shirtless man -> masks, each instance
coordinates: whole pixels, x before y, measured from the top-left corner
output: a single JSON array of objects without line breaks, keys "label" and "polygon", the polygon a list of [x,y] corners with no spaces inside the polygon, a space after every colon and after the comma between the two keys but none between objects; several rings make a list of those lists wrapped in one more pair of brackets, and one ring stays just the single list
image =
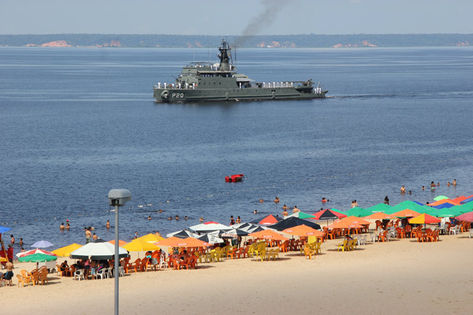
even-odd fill
[{"label": "shirtless man", "polygon": [[108,219],[106,223],[106,228],[107,230],[110,229],[110,222]]},{"label": "shirtless man", "polygon": [[64,223],[61,223],[60,226],[60,231],[64,231],[65,228]]}]

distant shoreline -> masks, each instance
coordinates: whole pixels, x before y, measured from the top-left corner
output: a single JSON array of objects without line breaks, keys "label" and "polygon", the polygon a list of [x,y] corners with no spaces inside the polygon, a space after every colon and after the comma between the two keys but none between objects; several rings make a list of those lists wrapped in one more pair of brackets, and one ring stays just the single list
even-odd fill
[{"label": "distant shoreline", "polygon": [[[473,34],[355,34],[333,35],[300,34],[298,35],[258,35],[245,38],[239,48],[361,48],[384,47],[466,47],[473,46]],[[226,38],[232,44],[239,37],[235,35],[162,35],[140,34],[18,34],[16,35],[0,35],[0,47],[62,47],[131,48],[215,48],[220,42],[222,38]]]}]

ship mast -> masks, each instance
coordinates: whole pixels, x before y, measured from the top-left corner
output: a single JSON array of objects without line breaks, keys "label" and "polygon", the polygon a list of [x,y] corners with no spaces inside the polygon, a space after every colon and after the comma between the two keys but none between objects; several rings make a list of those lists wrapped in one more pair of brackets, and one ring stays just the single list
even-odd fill
[{"label": "ship mast", "polygon": [[218,56],[220,60],[220,62],[218,70],[221,71],[231,71],[232,69],[232,64],[231,55],[230,51],[231,49],[228,43],[224,40],[222,40],[222,44],[219,48],[220,53]]}]

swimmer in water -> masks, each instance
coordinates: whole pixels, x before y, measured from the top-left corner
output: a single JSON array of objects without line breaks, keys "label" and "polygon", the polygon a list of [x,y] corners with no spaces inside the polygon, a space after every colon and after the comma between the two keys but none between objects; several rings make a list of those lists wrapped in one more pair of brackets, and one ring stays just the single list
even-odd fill
[{"label": "swimmer in water", "polygon": [[172,220],[172,216],[169,216],[168,219],[170,222]]},{"label": "swimmer in water", "polygon": [[106,225],[106,229],[110,229],[110,222],[111,221],[107,220]]},{"label": "swimmer in water", "polygon": [[175,217],[176,222],[177,221],[179,220],[179,216],[177,214]]},{"label": "swimmer in water", "polygon": [[164,211],[161,209],[160,208],[158,212],[161,213]]},{"label": "swimmer in water", "polygon": [[261,203],[264,203],[264,200],[263,199],[259,199],[260,204]]},{"label": "swimmer in water", "polygon": [[257,214],[258,212],[258,210],[256,208],[253,212],[253,214]]},{"label": "swimmer in water", "polygon": [[278,204],[280,201],[279,197],[277,195],[274,200],[274,203]]},{"label": "swimmer in water", "polygon": [[148,221],[152,220],[151,216],[149,215],[147,219]]},{"label": "swimmer in water", "polygon": [[282,208],[283,210],[287,210],[288,208],[286,204],[284,204]]},{"label": "swimmer in water", "polygon": [[204,222],[204,218],[202,217],[200,217],[199,221],[202,222]]},{"label": "swimmer in water", "polygon": [[64,231],[65,228],[64,223],[61,223],[60,226],[60,231]]}]

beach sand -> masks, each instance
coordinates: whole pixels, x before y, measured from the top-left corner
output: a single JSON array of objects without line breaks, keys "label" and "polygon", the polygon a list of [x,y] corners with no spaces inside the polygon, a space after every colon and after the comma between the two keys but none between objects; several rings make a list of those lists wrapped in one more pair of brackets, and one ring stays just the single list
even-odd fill
[{"label": "beach sand", "polygon": [[[327,241],[322,246],[322,254],[309,261],[295,253],[281,254],[278,261],[262,262],[250,259],[227,260],[219,263],[201,264],[197,270],[169,270],[132,274],[120,279],[120,314],[218,314],[312,314],[316,313],[335,314],[345,313],[360,314],[471,314],[473,306],[473,241],[464,234],[459,236],[442,236],[439,243],[421,243],[407,239],[385,243],[369,244],[351,252],[338,252],[334,251],[339,240]],[[114,279],[75,281],[70,278],[62,278],[52,275],[49,285],[23,288],[11,287],[0,287],[3,314],[104,314],[111,314],[113,310]],[[32,265],[17,263],[15,273],[24,268],[30,270]]]}]

